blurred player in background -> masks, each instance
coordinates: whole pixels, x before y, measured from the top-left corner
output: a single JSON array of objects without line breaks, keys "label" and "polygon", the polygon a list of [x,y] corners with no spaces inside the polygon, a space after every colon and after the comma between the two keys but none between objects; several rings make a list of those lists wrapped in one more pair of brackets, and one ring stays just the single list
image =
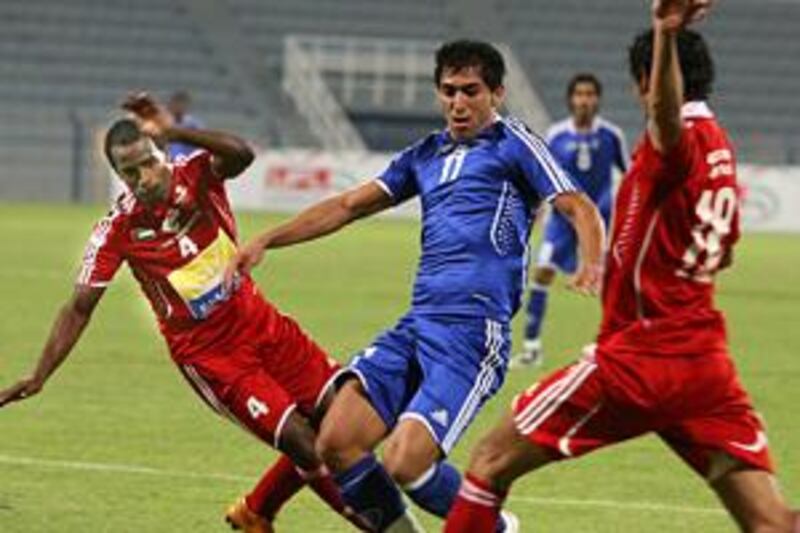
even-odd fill
[{"label": "blurred player in background", "polygon": [[[154,310],[172,356],[185,378],[209,406],[253,433],[264,442],[286,453],[248,496],[231,508],[226,519],[234,526],[255,533],[271,532],[270,520],[284,501],[307,482],[338,512],[348,515],[338,489],[314,449],[315,433],[309,421],[320,404],[328,400],[337,366],[290,318],[280,313],[261,296],[249,275],[240,275],[230,289],[223,288],[223,270],[236,251],[236,226],[225,190],[225,180],[239,175],[253,161],[253,153],[245,142],[227,133],[189,129],[174,125],[168,113],[146,94],[127,99],[125,105],[136,117],[117,120],[106,133],[105,150],[109,162],[128,188],[115,203],[109,214],[96,225],[89,241],[73,295],[58,314],[33,375],[0,392],[0,406],[35,395],[74,348],[117,270],[126,262]],[[170,165],[154,141],[187,143],[201,148],[190,157]]]},{"label": "blurred player in background", "polygon": [[[613,187],[612,178],[615,167],[624,173],[629,165],[625,139],[621,129],[598,115],[602,93],[602,85],[598,78],[590,73],[579,73],[570,80],[567,87],[566,99],[570,117],[553,125],[547,132],[547,142],[555,158],[577,183],[598,208],[607,229],[611,214]],[[551,212],[546,222],[531,285],[527,309],[527,321],[522,353],[514,360],[515,366],[527,366],[541,363],[543,355],[540,335],[547,307],[548,291],[558,271],[573,275],[577,267],[577,242],[575,232],[568,220],[558,212]]]},{"label": "blurred player in background", "polygon": [[654,431],[696,472],[705,478],[744,532],[797,533],[800,529],[800,515],[791,511],[777,489],[764,426],[739,380],[728,350],[724,317],[713,305],[715,273],[730,263],[732,247],[739,237],[739,209],[733,148],[706,101],[711,89],[714,71],[710,54],[702,36],[683,27],[704,15],[711,3],[706,0],[654,0],[652,11],[653,30],[638,35],[629,51],[630,67],[647,120],[646,131],[635,152],[631,169],[621,182],[603,291],[603,320],[596,346],[589,347],[580,361],[549,376],[516,398],[511,413],[476,446],[464,483],[447,521],[446,533],[491,532],[508,489],[516,478],[554,461],[577,456]]},{"label": "blurred player in background", "polygon": [[[229,273],[250,269],[262,259],[265,250],[288,246],[328,235],[354,222],[420,195],[423,215],[422,249],[411,310],[352,361],[338,383],[341,388],[322,423],[317,447],[335,473],[347,504],[366,516],[395,517],[394,502],[400,501],[395,482],[419,505],[436,516],[445,517],[458,491],[461,475],[445,459],[482,406],[501,386],[508,363],[511,319],[520,305],[526,268],[527,244],[535,212],[542,203],[550,202],[576,226],[582,261],[574,283],[580,291],[594,292],[599,282],[604,238],[601,219],[590,200],[579,191],[551,155],[543,141],[516,120],[496,115],[503,98],[504,60],[498,51],[486,42],[458,41],[443,45],[436,54],[435,83],[447,128],[429,135],[399,154],[380,177],[311,207],[288,222],[262,234],[240,251]],[[371,451],[384,440],[383,461],[391,479],[379,468]],[[502,531],[517,531],[516,519],[509,517],[492,525]]]},{"label": "blurred player in background", "polygon": [[[168,101],[167,108],[172,117],[174,124],[179,127],[189,129],[202,129],[204,124],[189,112],[192,104],[191,96],[188,91],[181,90],[173,93]],[[168,143],[167,148],[170,161],[176,161],[181,158],[189,157],[194,151],[198,149],[198,146],[183,141],[173,140]]]}]

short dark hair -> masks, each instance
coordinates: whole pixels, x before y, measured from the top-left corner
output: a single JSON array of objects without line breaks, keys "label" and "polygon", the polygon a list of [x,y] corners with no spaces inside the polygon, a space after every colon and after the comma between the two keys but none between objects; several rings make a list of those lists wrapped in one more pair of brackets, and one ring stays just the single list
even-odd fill
[{"label": "short dark hair", "polygon": [[[702,35],[692,30],[682,29],[677,35],[678,54],[684,82],[684,97],[687,101],[694,100],[706,100],[711,95],[715,72],[714,65],[709,48]],[[652,28],[637,35],[629,49],[629,63],[630,73],[637,82],[644,74],[649,80],[652,67],[652,59],[654,34]]]},{"label": "short dark hair", "polygon": [[598,96],[602,96],[603,89],[602,84],[595,74],[587,72],[579,72],[572,77],[568,83],[566,93],[566,95],[568,102],[579,84],[583,84],[585,83],[592,84]]},{"label": "short dark hair", "polygon": [[489,42],[466,40],[462,39],[448,42],[442,45],[436,52],[436,66],[434,76],[434,80],[437,87],[439,86],[443,72],[447,69],[459,70],[470,67],[479,67],[481,78],[492,91],[502,86],[506,70],[505,62],[500,52]]},{"label": "short dark hair", "polygon": [[139,128],[137,123],[133,120],[129,118],[122,118],[115,121],[108,129],[104,141],[104,153],[112,168],[116,169],[116,164],[112,152],[113,147],[120,145],[129,145],[141,139],[144,135]]}]

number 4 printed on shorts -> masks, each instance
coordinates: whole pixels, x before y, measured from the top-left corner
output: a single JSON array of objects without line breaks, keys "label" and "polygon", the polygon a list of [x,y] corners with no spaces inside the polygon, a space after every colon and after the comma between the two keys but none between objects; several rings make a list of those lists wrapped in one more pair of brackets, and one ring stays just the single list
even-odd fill
[{"label": "number 4 printed on shorts", "polygon": [[263,402],[254,396],[250,396],[248,399],[246,404],[249,412],[252,418],[256,420],[261,416],[268,414],[269,410],[267,405]]}]

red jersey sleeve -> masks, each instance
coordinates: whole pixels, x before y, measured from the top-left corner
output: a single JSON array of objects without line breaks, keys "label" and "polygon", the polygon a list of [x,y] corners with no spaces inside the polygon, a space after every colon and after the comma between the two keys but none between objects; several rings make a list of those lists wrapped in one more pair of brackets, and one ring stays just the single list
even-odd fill
[{"label": "red jersey sleeve", "polygon": [[121,238],[122,214],[117,206],[110,213],[96,224],[93,230],[85,249],[81,267],[75,284],[95,287],[105,287],[110,283],[124,260],[120,244]]},{"label": "red jersey sleeve", "polygon": [[178,181],[187,186],[183,195],[178,195],[177,202],[185,205],[197,203],[202,197],[221,195],[225,195],[224,182],[225,178],[215,172],[212,165],[213,155],[207,150],[197,150],[188,157],[177,164],[174,170],[174,175],[178,176]]},{"label": "red jersey sleeve", "polygon": [[692,123],[684,121],[682,132],[678,143],[666,153],[658,151],[652,141],[649,131],[645,135],[645,141],[646,150],[650,157],[658,161],[658,172],[654,173],[662,180],[676,182],[686,178],[690,173],[697,160],[699,143]]},{"label": "red jersey sleeve", "polygon": [[213,154],[206,150],[197,150],[178,164],[182,166],[186,175],[195,180],[201,181],[205,181],[205,185],[212,186],[224,181],[225,177],[217,174],[212,166]]}]

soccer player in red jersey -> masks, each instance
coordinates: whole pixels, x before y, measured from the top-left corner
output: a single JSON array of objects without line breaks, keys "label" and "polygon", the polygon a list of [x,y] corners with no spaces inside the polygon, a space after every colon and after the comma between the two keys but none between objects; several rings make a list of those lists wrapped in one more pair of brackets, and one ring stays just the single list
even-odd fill
[{"label": "soccer player in red jersey", "polygon": [[713,304],[715,273],[730,264],[732,247],[739,237],[739,215],[733,147],[705,101],[711,88],[714,67],[702,36],[684,27],[706,13],[710,1],[653,0],[653,30],[638,36],[630,50],[630,64],[647,119],[647,128],[619,191],[603,291],[603,318],[596,346],[589,347],[580,361],[549,376],[516,398],[510,414],[476,446],[456,503],[449,513],[445,533],[493,532],[501,504],[514,479],[554,461],[579,456],[654,431],[693,469],[706,479],[743,532],[800,533],[800,515],[790,509],[776,487],[764,426],[739,380],[728,350],[724,318]]},{"label": "soccer player in red jersey", "polygon": [[[337,511],[356,521],[343,504],[337,488],[314,449],[316,435],[310,421],[321,404],[328,401],[338,365],[304,333],[294,320],[282,314],[263,298],[248,274],[240,275],[230,290],[222,285],[224,268],[236,252],[236,226],[224,185],[226,179],[239,175],[253,161],[253,153],[245,142],[227,133],[189,129],[174,125],[166,110],[145,93],[130,97],[123,106],[134,116],[116,121],[105,135],[105,156],[129,189],[116,200],[109,214],[96,225],[88,243],[74,293],[58,314],[38,363],[31,376],[0,392],[0,406],[35,395],[72,351],[116,271],[126,262],[152,307],[175,363],[193,388],[211,408],[253,433],[257,438],[285,453],[248,496],[230,508],[226,519],[236,528],[255,533],[272,532],[271,519],[282,503],[307,483]],[[156,143],[183,142],[202,148],[184,160],[171,164]]]}]

